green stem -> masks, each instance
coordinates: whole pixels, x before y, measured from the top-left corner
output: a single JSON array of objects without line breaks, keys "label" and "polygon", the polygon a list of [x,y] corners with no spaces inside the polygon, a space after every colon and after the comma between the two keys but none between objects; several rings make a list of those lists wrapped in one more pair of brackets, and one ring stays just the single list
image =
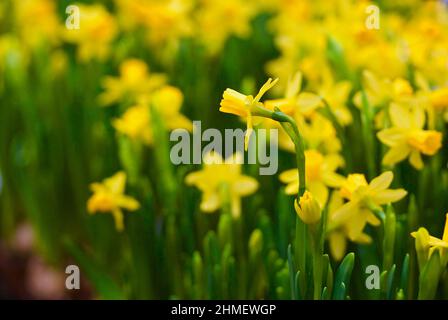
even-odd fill
[{"label": "green stem", "polygon": [[[272,119],[280,122],[282,126],[290,137],[293,142],[295,146],[297,167],[298,169],[299,186],[298,191],[298,198],[300,198],[304,193],[306,189],[306,183],[305,176],[306,178],[305,169],[305,148],[302,137],[298,129],[297,125],[295,121],[291,116],[287,115],[282,112],[277,108],[275,108],[275,111],[272,115]],[[287,126],[290,125],[290,127]]]}]

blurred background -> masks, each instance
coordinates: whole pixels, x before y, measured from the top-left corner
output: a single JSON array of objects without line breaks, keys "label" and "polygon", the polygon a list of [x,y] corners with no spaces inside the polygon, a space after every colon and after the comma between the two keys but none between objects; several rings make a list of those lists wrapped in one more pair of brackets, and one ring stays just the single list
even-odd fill
[{"label": "blurred background", "polygon": [[[289,77],[299,70],[303,73],[305,89],[331,97],[353,116],[350,124],[342,129],[352,151],[340,173],[360,172],[375,176],[380,173],[381,153],[371,156],[361,133],[361,112],[352,99],[362,86],[362,71],[369,68],[379,79],[412,78],[417,70],[433,88],[448,84],[448,58],[447,7],[445,2],[407,0],[389,1],[211,0],[112,0],[108,1],[2,0],[0,4],[0,298],[76,299],[257,298],[289,298],[287,262],[287,247],[294,237],[295,214],[291,197],[286,195],[277,176],[258,176],[257,166],[244,166],[244,173],[258,179],[259,190],[242,202],[242,214],[237,226],[227,221],[224,214],[204,214],[199,207],[202,193],[184,183],[186,174],[201,167],[193,165],[174,166],[168,159],[170,122],[161,128],[152,123],[150,137],[135,132],[140,116],[125,118],[125,112],[159,87],[169,86],[178,90],[180,98],[168,97],[168,110],[181,115],[186,127],[193,119],[202,121],[203,128],[245,128],[245,124],[236,117],[218,111],[222,92],[228,87],[253,95],[269,76],[280,78],[279,85],[271,91],[276,98],[283,95]],[[448,208],[448,178],[446,169],[442,172],[448,153],[445,146],[430,170],[415,175],[407,162],[395,167],[397,183],[417,198],[420,215],[410,223],[404,215],[397,218],[401,244],[396,252],[398,265],[414,247],[408,233],[423,224],[435,234],[442,234],[444,215]],[[140,208],[132,213],[125,212],[125,229],[118,233],[111,215],[89,214],[87,203],[92,192],[89,186],[120,171],[127,173],[126,193],[139,201]],[[79,265],[81,272],[81,290],[66,290],[64,268],[70,264]],[[363,259],[353,272],[358,275],[369,260],[380,259],[381,249],[374,243],[360,248]],[[381,8],[380,30],[366,29],[366,7],[372,4]],[[279,173],[296,165],[291,150],[280,150]],[[362,291],[363,279],[353,280],[352,297],[374,298],[375,294]],[[398,205],[398,212],[408,212],[409,200]],[[232,242],[232,253],[226,253],[226,241]],[[75,26],[77,7],[80,13],[79,28]],[[336,87],[343,81],[351,83],[348,88]],[[123,119],[124,125],[117,125],[116,119]],[[350,243],[349,251],[358,250]],[[229,288],[221,287],[227,281]]]}]

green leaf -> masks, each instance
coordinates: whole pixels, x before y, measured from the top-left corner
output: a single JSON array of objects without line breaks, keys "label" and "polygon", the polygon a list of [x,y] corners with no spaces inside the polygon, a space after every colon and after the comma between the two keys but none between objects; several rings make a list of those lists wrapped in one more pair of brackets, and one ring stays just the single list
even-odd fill
[{"label": "green leaf", "polygon": [[435,250],[426,264],[420,274],[419,281],[419,285],[418,300],[425,300],[434,299],[435,297],[440,277],[442,271],[440,258],[439,251]]},{"label": "green leaf", "polygon": [[354,265],[354,260],[355,256],[354,253],[348,253],[345,257],[341,263],[336,273],[335,281],[334,286],[333,298],[337,300],[344,300],[346,293],[346,288],[349,286],[350,280]]}]

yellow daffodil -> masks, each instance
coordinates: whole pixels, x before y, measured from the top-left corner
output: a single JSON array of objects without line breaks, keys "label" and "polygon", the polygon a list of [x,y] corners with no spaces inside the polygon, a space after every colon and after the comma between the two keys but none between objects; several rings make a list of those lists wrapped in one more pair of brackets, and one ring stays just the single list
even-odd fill
[{"label": "yellow daffodil", "polygon": [[411,236],[415,238],[416,243],[415,243],[419,265],[421,270],[433,253],[434,251],[439,250],[441,260],[442,268],[445,268],[448,263],[448,214],[446,214],[445,226],[443,232],[442,239],[435,237],[430,235],[427,229],[423,227],[420,228],[416,231],[411,233]]},{"label": "yellow daffodil", "polygon": [[352,86],[349,81],[345,81],[335,82],[332,75],[328,74],[331,72],[324,72],[323,82],[319,89],[319,93],[327,102],[331,110],[340,124],[343,126],[346,126],[352,122],[352,116],[347,106],[348,97],[350,93]]},{"label": "yellow daffodil", "polygon": [[55,2],[50,0],[25,0],[21,1],[15,1],[14,6],[15,20],[17,24],[17,29],[21,36],[21,40],[28,45],[35,46],[42,44],[42,41],[46,41],[52,44],[56,44],[59,39],[59,34],[57,31],[59,22],[56,12]]},{"label": "yellow daffodil", "polygon": [[152,134],[150,119],[150,114],[149,110],[148,105],[144,104],[140,104],[132,107],[128,108],[121,118],[119,118],[113,121],[113,125],[117,131],[127,136],[133,140],[142,142],[149,145],[152,144],[153,139]]},{"label": "yellow daffodil", "polygon": [[301,72],[297,72],[294,76],[289,79],[284,98],[278,99],[266,100],[264,103],[265,107],[272,110],[276,107],[288,115],[295,116],[295,115],[308,117],[312,115],[317,108],[322,105],[321,98],[317,95],[313,93],[309,92],[301,92],[302,82],[302,77],[303,77]]},{"label": "yellow daffodil", "polygon": [[[424,228],[420,228],[418,232],[422,229],[426,231],[424,232],[427,236],[425,238],[425,242],[429,247],[436,248],[441,248],[448,249],[448,214],[446,214],[446,218],[444,230],[443,234],[442,239],[437,238],[429,235],[428,231]],[[417,235],[417,232],[412,232],[411,234],[415,239]]]},{"label": "yellow daffodil", "polygon": [[183,96],[182,91],[175,87],[171,86],[164,86],[159,89],[153,92],[151,99],[152,107],[157,108],[157,110],[163,118],[164,122],[168,129],[173,129],[182,128],[187,130],[191,133],[193,128],[192,123],[189,119],[180,113],[180,111],[183,101]]},{"label": "yellow daffodil", "polygon": [[[328,205],[328,229],[326,237],[328,238],[330,252],[332,256],[336,261],[340,261],[344,256],[346,252],[348,238],[347,233],[348,235],[347,229],[345,224],[341,224],[337,225],[333,222],[334,218],[334,214],[339,208],[343,206],[344,200],[338,192],[334,191],[331,196]],[[351,241],[361,244],[365,244],[369,242],[369,236],[364,233],[362,233],[355,239]]]},{"label": "yellow daffodil", "polygon": [[300,198],[298,203],[296,198],[294,204],[296,212],[299,216],[302,221],[307,224],[315,224],[320,221],[321,215],[321,208],[318,202],[309,191],[305,191],[305,193]]},{"label": "yellow daffodil", "polygon": [[[232,215],[239,218],[241,211],[241,197],[247,196],[255,192],[258,187],[257,181],[253,178],[242,174],[241,171],[242,156],[238,154],[231,156],[224,161],[220,155],[216,153],[209,153],[204,156],[203,163],[204,161],[203,169],[199,171],[193,172],[187,175],[185,180],[187,184],[196,186],[202,193],[202,199],[200,207],[203,212],[210,213],[215,211],[228,201],[230,203]],[[224,186],[227,192],[223,192]]]},{"label": "yellow daffodil", "polygon": [[389,151],[385,155],[383,159],[383,164],[388,165],[393,165],[404,160],[405,158],[409,157],[409,162],[417,169],[423,168],[422,154],[430,156],[436,154],[441,147],[442,139],[442,133],[432,130],[424,130],[425,119],[425,115],[422,108],[415,108],[411,109],[398,104],[391,104],[389,112],[393,127],[378,132],[378,137],[381,142],[390,147]]},{"label": "yellow daffodil", "polygon": [[227,38],[231,35],[235,35],[241,37],[245,37],[249,35],[250,31],[250,21],[255,13],[254,4],[248,1],[238,0],[217,1],[211,0],[202,0],[195,16],[197,20],[198,24],[199,39],[205,44],[210,54],[216,54],[223,46]]},{"label": "yellow daffodil", "polygon": [[[344,177],[335,172],[339,167],[343,165],[343,160],[339,155],[335,154],[325,156],[315,150],[305,150],[305,164],[306,182],[307,188],[317,200],[322,208],[324,207],[327,201],[329,192],[328,188],[335,188],[340,187],[344,180]],[[287,185],[285,191],[289,195],[298,194],[299,181],[297,169],[290,169],[280,174],[280,180]]]},{"label": "yellow daffodil", "polygon": [[247,128],[245,138],[245,149],[247,150],[249,139],[251,134],[253,130],[253,114],[257,115],[257,109],[264,105],[259,101],[263,95],[277,83],[278,79],[272,80],[270,77],[267,82],[261,87],[257,95],[254,97],[251,95],[245,95],[234,90],[229,88],[225,90],[223,94],[223,98],[220,103],[220,111],[226,113],[234,114],[247,119]]},{"label": "yellow daffodil", "polygon": [[180,113],[180,109],[183,101],[183,94],[178,88],[170,86],[165,86],[155,91],[152,96],[151,103],[144,98],[140,100],[138,104],[132,107],[128,108],[122,117],[113,121],[113,125],[117,131],[127,136],[133,140],[140,141],[150,146],[153,141],[153,135],[151,121],[151,112],[150,103],[152,108],[156,108],[161,117],[166,127],[173,130],[178,128],[182,128],[192,132],[192,125],[191,121]]},{"label": "yellow daffodil", "polygon": [[434,111],[442,113],[445,121],[448,122],[448,87],[443,87],[435,90],[431,92],[429,96],[430,102],[431,105],[434,110]]},{"label": "yellow daffodil", "polygon": [[125,100],[133,104],[137,99],[143,95],[147,95],[164,84],[166,80],[165,76],[161,74],[150,74],[147,66],[145,62],[137,59],[129,59],[121,63],[119,72],[121,76],[117,77],[106,76],[103,81],[103,86],[105,90],[99,97],[100,103],[105,106]]},{"label": "yellow daffodil", "polygon": [[87,209],[90,214],[99,213],[111,213],[114,218],[116,229],[121,232],[124,228],[123,214],[122,209],[125,209],[129,211],[134,211],[139,209],[140,205],[134,198],[124,195],[126,180],[126,174],[123,172],[118,172],[113,176],[104,180],[102,183],[92,183],[90,187],[94,194],[89,199],[87,203]]},{"label": "yellow daffodil", "polygon": [[319,113],[315,113],[308,122],[299,123],[299,129],[302,133],[308,147],[314,149],[318,150],[325,154],[331,154],[338,153],[341,149],[341,143],[338,137],[335,129],[331,121]]},{"label": "yellow daffodil", "polygon": [[94,59],[104,60],[108,56],[110,43],[113,41],[117,32],[117,26],[113,16],[100,4],[90,5],[84,5],[78,4],[80,15],[80,28],[78,29],[69,30],[63,27],[64,36],[67,41],[78,45],[77,53],[78,57],[83,63]]},{"label": "yellow daffodil", "polygon": [[363,175],[359,174],[349,175],[346,181],[341,188],[341,195],[349,200],[349,201],[341,206],[332,213],[329,225],[329,230],[340,228],[342,226],[347,237],[352,241],[362,241],[366,243],[370,242],[370,237],[362,233],[367,223],[376,226],[380,224],[380,221],[372,211],[379,208],[382,205],[398,201],[405,197],[407,193],[404,189],[388,189],[393,179],[393,173],[388,171],[375,178],[369,184]]}]

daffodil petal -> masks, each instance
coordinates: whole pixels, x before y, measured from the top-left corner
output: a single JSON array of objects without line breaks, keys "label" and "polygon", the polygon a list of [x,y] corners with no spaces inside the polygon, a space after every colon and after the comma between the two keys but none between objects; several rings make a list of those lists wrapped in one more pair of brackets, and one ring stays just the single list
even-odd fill
[{"label": "daffodil petal", "polygon": [[407,191],[403,189],[397,189],[393,190],[389,189],[388,190],[384,190],[380,191],[373,196],[372,199],[375,203],[379,205],[391,203],[398,201],[405,197],[407,195]]},{"label": "daffodil petal", "polygon": [[404,144],[405,145],[400,145],[391,147],[388,151],[383,158],[382,163],[385,165],[389,165],[391,166],[402,161],[407,157],[408,157],[411,151],[410,147]]},{"label": "daffodil petal", "polygon": [[336,231],[335,232],[331,232],[328,236],[329,240],[329,245],[332,256],[336,261],[340,261],[343,257],[345,255],[347,243],[345,236],[342,232]]},{"label": "daffodil petal", "polygon": [[417,169],[417,170],[421,170],[423,167],[424,166],[422,158],[420,152],[416,150],[412,150],[411,155],[410,153],[409,161],[413,167]]},{"label": "daffodil petal", "polygon": [[233,191],[237,194],[241,196],[245,196],[249,195],[253,193],[257,190],[258,186],[258,184],[257,180],[251,177],[245,176],[241,176],[237,181],[233,183],[232,188]]},{"label": "daffodil petal", "polygon": [[384,190],[388,188],[392,182],[393,178],[393,173],[390,171],[386,171],[379,176],[375,178],[371,181],[369,185],[369,189],[373,191]]},{"label": "daffodil petal", "polygon": [[202,200],[200,206],[201,211],[206,212],[212,212],[217,210],[220,206],[220,201],[219,194],[215,192],[208,192],[203,194]]}]

